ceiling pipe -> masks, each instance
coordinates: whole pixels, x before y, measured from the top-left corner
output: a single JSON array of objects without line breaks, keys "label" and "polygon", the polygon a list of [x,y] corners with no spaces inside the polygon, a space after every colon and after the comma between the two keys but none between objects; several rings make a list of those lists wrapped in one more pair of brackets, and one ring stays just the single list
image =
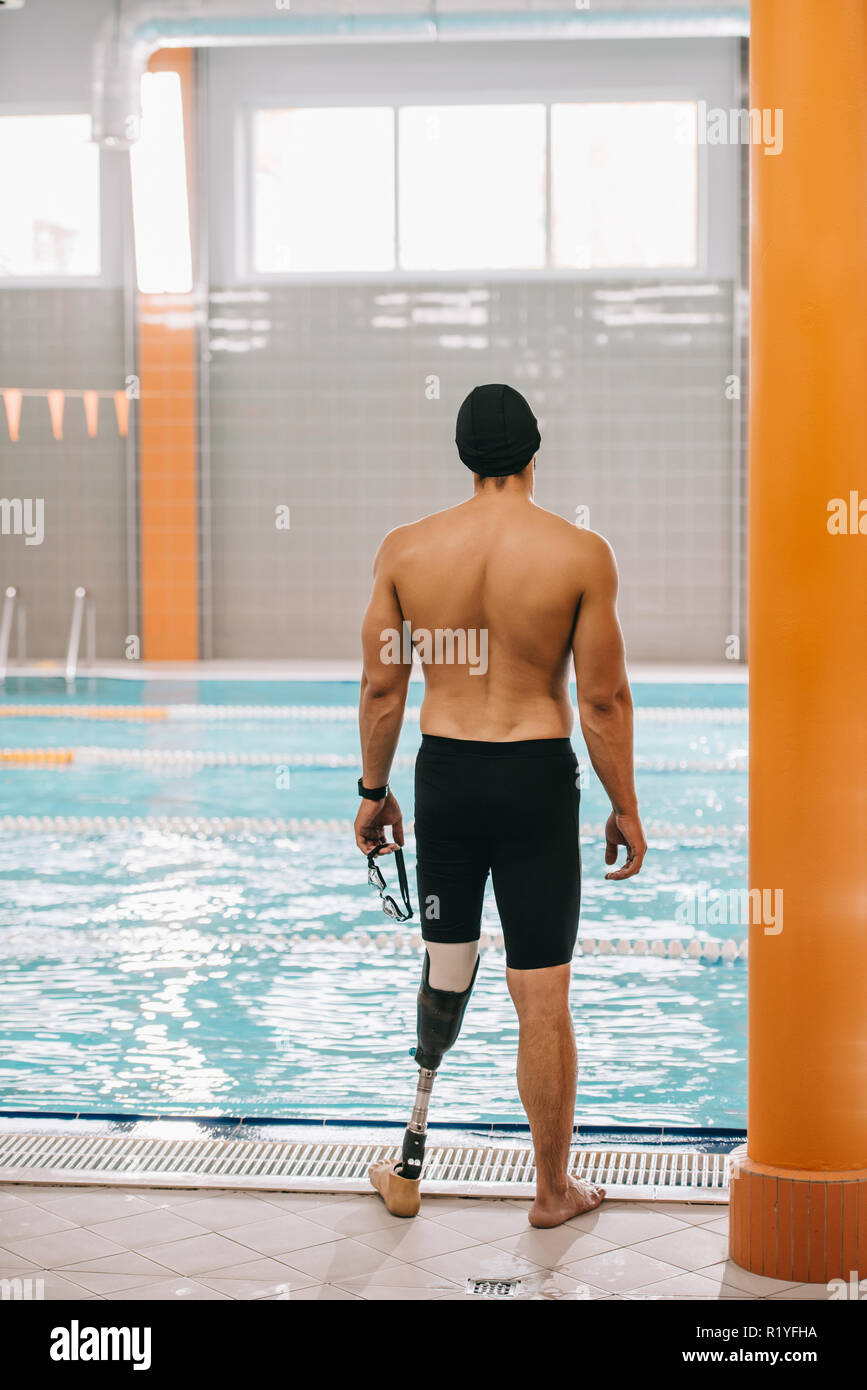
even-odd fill
[{"label": "ceiling pipe", "polygon": [[174,0],[171,14],[164,14],[165,0],[136,0],[129,5],[117,0],[114,13],[104,27],[95,47],[93,90],[93,139],[109,148],[128,148],[138,137],[140,126],[140,80],[152,53],[163,47],[232,46],[271,44],[308,44],[507,40],[738,37],[749,33],[749,5],[746,0],[697,12],[671,8],[645,12],[581,10],[565,11],[439,12],[433,0],[431,8],[415,14],[297,15],[289,9],[275,8],[274,0],[252,0],[262,8],[258,13],[237,13],[242,0]]}]

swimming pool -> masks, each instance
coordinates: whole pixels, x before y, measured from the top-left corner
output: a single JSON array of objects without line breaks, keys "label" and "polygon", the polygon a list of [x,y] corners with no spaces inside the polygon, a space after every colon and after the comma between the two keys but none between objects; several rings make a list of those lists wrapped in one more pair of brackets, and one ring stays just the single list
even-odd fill
[{"label": "swimming pool", "polygon": [[[391,924],[381,913],[347,824],[357,807],[357,687],[353,682],[82,681],[70,698],[60,682],[11,678],[0,703],[0,931],[4,945],[0,1028],[2,1109],[406,1119],[416,1080],[411,1057],[419,967],[418,925]],[[732,684],[635,684],[637,779],[650,849],[641,877],[624,885],[606,884],[600,839],[606,801],[591,771],[582,794],[583,900],[579,942],[592,938],[611,954],[575,955],[572,997],[581,1068],[578,1115],[586,1122],[739,1126],[745,1120],[745,963],[651,954],[673,940],[744,939],[745,925],[693,926],[676,918],[689,892],[742,889],[746,882],[746,686]],[[432,1117],[457,1122],[522,1120],[514,1073],[517,1025],[507,991],[491,888],[484,909],[484,955],[462,1036],[439,1076]],[[413,684],[393,785],[406,817],[412,814],[412,759],[417,745],[420,686]],[[34,749],[64,750],[73,760],[57,765],[36,759]],[[582,766],[588,763],[578,730],[573,737]],[[406,846],[415,902],[412,837]]]}]

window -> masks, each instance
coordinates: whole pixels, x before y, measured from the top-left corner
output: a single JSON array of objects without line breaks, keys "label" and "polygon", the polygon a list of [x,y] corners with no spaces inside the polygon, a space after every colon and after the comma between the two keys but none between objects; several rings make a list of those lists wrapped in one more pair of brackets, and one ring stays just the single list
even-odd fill
[{"label": "window", "polygon": [[692,267],[697,264],[697,116],[695,103],[686,102],[554,104],[551,110],[551,243],[553,267],[598,269],[619,268]]},{"label": "window", "polygon": [[268,273],[348,271],[486,271],[691,269],[698,267],[698,179],[697,104],[691,101],[552,103],[549,116],[545,104],[497,104],[259,110],[254,115],[253,269]]},{"label": "window", "polygon": [[399,232],[401,267],[411,270],[537,268],[545,266],[545,167],[546,151],[545,108],[541,105],[405,106],[399,113]]},{"label": "window", "polygon": [[90,141],[91,123],[89,114],[36,115],[0,116],[0,187],[4,206],[0,233],[0,275],[24,277],[64,277],[95,276],[100,273],[99,149]]},{"label": "window", "polygon": [[140,137],[131,148],[130,163],[136,266],[138,287],[144,293],[188,293],[192,288],[192,256],[189,217],[181,83],[178,73],[166,71],[144,74],[141,80],[142,119]]},{"label": "window", "polygon": [[394,266],[394,112],[392,108],[320,108],[256,111],[254,122],[254,269],[267,272],[393,270]]}]

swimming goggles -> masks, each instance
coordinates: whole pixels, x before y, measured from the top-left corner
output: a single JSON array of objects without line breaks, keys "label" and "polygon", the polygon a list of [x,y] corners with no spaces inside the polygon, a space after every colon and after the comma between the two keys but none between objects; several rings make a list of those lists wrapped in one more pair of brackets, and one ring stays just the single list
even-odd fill
[{"label": "swimming goggles", "polygon": [[397,848],[393,854],[396,861],[400,891],[405,909],[403,913],[394,898],[386,892],[386,881],[376,861],[377,851],[372,851],[368,856],[368,883],[379,892],[383,912],[393,920],[402,921],[408,920],[413,914],[413,910],[409,895],[408,882],[402,849]]}]

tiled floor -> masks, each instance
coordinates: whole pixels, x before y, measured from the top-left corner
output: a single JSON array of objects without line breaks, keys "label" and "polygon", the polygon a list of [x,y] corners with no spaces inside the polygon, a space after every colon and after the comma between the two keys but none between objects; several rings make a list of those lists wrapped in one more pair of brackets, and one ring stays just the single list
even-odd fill
[{"label": "tiled floor", "polygon": [[829,1296],[825,1285],[796,1285],[750,1275],[727,1260],[727,1209],[718,1205],[612,1202],[553,1231],[534,1231],[527,1222],[528,1201],[425,1197],[420,1217],[408,1221],[390,1216],[377,1196],[238,1192],[203,1189],[93,1188],[0,1185],[0,1279],[43,1280],[43,1298],[104,1300],[465,1299],[468,1278],[522,1278],[520,1297],[560,1299],[820,1299]]}]

